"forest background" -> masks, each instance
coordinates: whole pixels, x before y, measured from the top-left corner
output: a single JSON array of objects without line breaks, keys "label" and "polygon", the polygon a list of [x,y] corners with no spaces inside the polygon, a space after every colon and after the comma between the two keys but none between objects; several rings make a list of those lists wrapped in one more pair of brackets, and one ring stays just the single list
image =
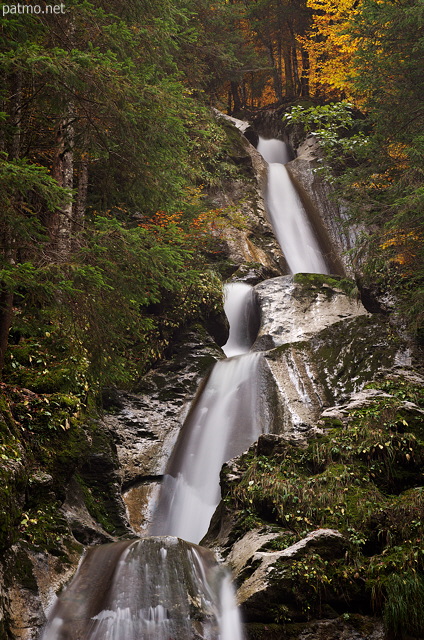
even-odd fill
[{"label": "forest background", "polygon": [[[364,223],[367,230],[356,250],[362,264],[360,277],[397,297],[408,332],[420,340],[423,323],[423,100],[424,5],[421,0],[161,0],[98,1],[67,0],[64,12],[54,13],[41,1],[35,14],[30,3],[3,4],[0,27],[1,103],[0,191],[0,369],[6,406],[22,429],[33,429],[34,414],[40,418],[45,435],[63,434],[87,407],[97,407],[101,389],[106,385],[129,386],[164,355],[173,336],[182,327],[221,309],[222,288],[215,228],[226,224],[227,211],[211,208],[207,194],[231,178],[234,167],[228,154],[228,140],[212,117],[211,106],[245,119],[269,108],[279,109],[288,126],[298,125],[319,138],[326,160],[326,176],[348,207],[352,221]],[[8,456],[10,443],[3,446],[3,456]],[[21,389],[33,394],[22,399]]]}]

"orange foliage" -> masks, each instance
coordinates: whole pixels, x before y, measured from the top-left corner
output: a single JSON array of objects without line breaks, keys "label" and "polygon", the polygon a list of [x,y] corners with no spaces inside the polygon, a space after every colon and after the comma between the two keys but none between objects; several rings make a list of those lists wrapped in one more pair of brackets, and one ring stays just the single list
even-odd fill
[{"label": "orange foliage", "polygon": [[[410,231],[399,231],[388,233],[386,234],[384,242],[380,244],[380,249],[391,251],[393,255],[389,261],[403,267],[411,266],[417,256],[417,248],[423,245],[424,239],[422,234],[414,230]],[[408,271],[402,274],[404,275],[408,275]]]},{"label": "orange foliage", "polygon": [[310,88],[313,93],[332,93],[339,97],[347,97],[351,100],[349,77],[353,75],[352,56],[356,49],[357,43],[348,33],[350,20],[357,12],[355,0],[307,0],[307,6],[313,10],[312,26],[306,36],[297,38],[310,57]]}]

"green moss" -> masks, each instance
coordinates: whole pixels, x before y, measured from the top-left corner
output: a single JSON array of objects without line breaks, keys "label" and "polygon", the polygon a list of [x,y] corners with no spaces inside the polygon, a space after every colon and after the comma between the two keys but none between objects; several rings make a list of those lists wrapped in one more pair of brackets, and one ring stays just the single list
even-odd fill
[{"label": "green moss", "polygon": [[66,562],[68,559],[65,543],[66,538],[70,535],[69,527],[60,509],[60,503],[54,502],[49,502],[44,504],[38,503],[36,507],[29,509],[21,514],[20,528],[21,536],[24,539],[35,549],[45,551],[60,558]]},{"label": "green moss", "polygon": [[[396,621],[396,602],[403,597],[405,612],[421,601],[421,586],[424,579],[424,551],[421,544],[424,534],[424,480],[423,475],[424,443],[420,436],[419,420],[407,419],[402,409],[404,398],[397,393],[393,397],[377,398],[364,407],[351,411],[344,426],[339,424],[302,449],[282,440],[274,454],[255,456],[253,450],[240,458],[235,483],[226,478],[224,485],[229,508],[254,521],[280,526],[281,535],[268,547],[278,550],[304,537],[308,532],[320,528],[337,528],[349,542],[347,557],[327,561],[312,552],[297,561],[282,561],[279,574],[275,574],[276,584],[289,583],[292,596],[280,594],[282,606],[293,596],[296,615],[324,617],[324,606],[337,604],[339,613],[384,613],[387,629],[395,636],[400,633]],[[409,633],[423,635],[424,629],[411,622]],[[389,578],[394,574],[401,578],[392,586]],[[403,592],[395,597],[395,587]]]},{"label": "green moss", "polygon": [[325,293],[329,298],[341,292],[351,297],[357,297],[358,291],[355,281],[353,280],[334,275],[297,273],[293,278],[295,284],[301,285],[302,289],[297,294],[302,296],[320,293]]},{"label": "green moss", "polygon": [[1,400],[0,421],[0,540],[0,549],[5,550],[20,539],[31,548],[58,556],[65,562],[74,551],[75,541],[60,508],[66,496],[68,483],[78,469],[85,469],[90,458],[95,459],[96,455],[101,459],[100,469],[91,476],[85,471],[85,483],[88,501],[93,504],[91,511],[107,531],[125,531],[116,505],[122,499],[116,485],[112,481],[117,462],[114,457],[109,436],[93,421],[88,421],[79,397],[69,393],[40,394],[24,389],[3,385],[4,396]]},{"label": "green moss", "polygon": [[309,347],[311,360],[320,364],[319,369],[326,373],[320,375],[320,382],[326,390],[328,401],[332,403],[348,397],[374,378],[377,373],[383,368],[390,368],[399,345],[397,339],[392,333],[389,325],[379,317],[369,317],[364,315],[334,323],[314,337]]}]

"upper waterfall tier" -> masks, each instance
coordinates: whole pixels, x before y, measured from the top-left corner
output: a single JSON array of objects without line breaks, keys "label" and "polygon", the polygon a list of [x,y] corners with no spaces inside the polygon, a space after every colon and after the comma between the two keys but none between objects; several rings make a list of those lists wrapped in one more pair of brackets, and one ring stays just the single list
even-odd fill
[{"label": "upper waterfall tier", "polygon": [[274,163],[287,164],[291,159],[289,150],[286,143],[277,139],[267,139],[260,137],[259,138],[257,149],[267,163]]},{"label": "upper waterfall tier", "polygon": [[258,149],[269,164],[268,169],[268,181],[266,195],[266,204],[271,223],[276,237],[284,254],[291,273],[315,273],[328,274],[329,272],[326,262],[303,204],[284,165],[291,159],[286,144],[279,140],[266,140],[260,137]]}]

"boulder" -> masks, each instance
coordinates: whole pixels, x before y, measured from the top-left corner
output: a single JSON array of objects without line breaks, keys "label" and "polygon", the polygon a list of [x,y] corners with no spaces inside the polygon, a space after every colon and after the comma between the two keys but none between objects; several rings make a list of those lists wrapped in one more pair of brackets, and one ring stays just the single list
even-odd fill
[{"label": "boulder", "polygon": [[242,538],[234,544],[226,560],[235,573],[235,580],[239,587],[237,591],[237,597],[247,621],[272,621],[276,609],[283,606],[292,607],[294,600],[293,589],[294,579],[291,569],[293,561],[301,559],[311,553],[316,554],[324,559],[333,559],[342,557],[348,548],[347,540],[337,531],[332,529],[318,529],[310,533],[304,538],[282,550],[276,551],[263,551],[259,549],[279,534],[263,533],[259,531],[249,532]]},{"label": "boulder", "polygon": [[343,320],[368,315],[366,310],[355,295],[356,288],[354,282],[335,277],[316,274],[296,274],[298,275],[278,277],[268,280],[255,286],[255,290],[261,310],[261,324],[253,350],[264,350],[290,343],[308,340],[324,329]]}]

